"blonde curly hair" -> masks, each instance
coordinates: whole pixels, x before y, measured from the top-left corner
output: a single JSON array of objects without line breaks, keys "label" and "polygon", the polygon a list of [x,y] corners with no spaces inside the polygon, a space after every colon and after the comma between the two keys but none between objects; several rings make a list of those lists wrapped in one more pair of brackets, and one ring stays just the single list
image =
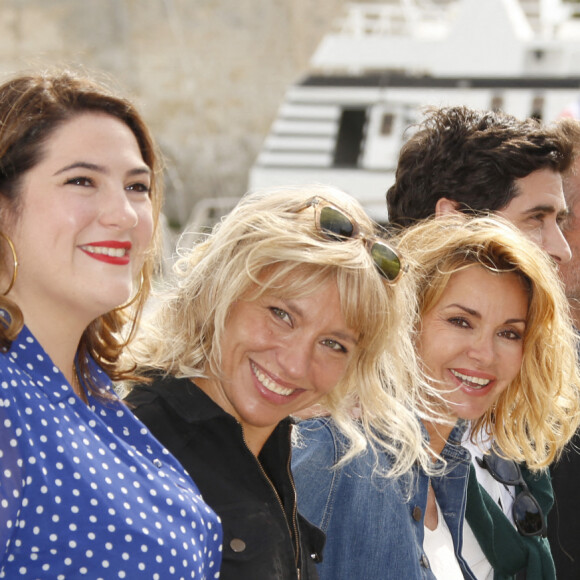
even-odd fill
[{"label": "blonde curly hair", "polygon": [[398,245],[417,275],[417,305],[415,327],[419,333],[422,317],[436,305],[454,273],[477,264],[494,272],[511,272],[521,277],[530,297],[523,346],[523,359],[520,373],[499,397],[496,404],[472,424],[472,439],[490,434],[506,456],[517,461],[525,461],[530,469],[544,469],[557,457],[580,423],[580,379],[577,366],[578,340],[571,321],[568,303],[554,263],[545,251],[526,238],[511,224],[497,216],[471,218],[460,214],[426,220],[402,233]]},{"label": "blonde curly hair", "polygon": [[180,377],[219,376],[221,365],[221,343],[231,306],[239,299],[253,299],[263,292],[279,293],[285,298],[294,298],[311,294],[330,279],[337,283],[344,321],[359,337],[354,354],[344,376],[329,395],[320,400],[321,409],[333,417],[350,442],[344,462],[364,449],[368,442],[396,457],[391,475],[401,474],[409,469],[415,461],[428,462],[415,409],[428,402],[415,357],[412,333],[414,298],[412,277],[404,275],[393,285],[379,274],[369,251],[361,238],[330,240],[320,236],[309,201],[318,198],[337,207],[350,216],[365,236],[376,236],[376,226],[352,197],[336,188],[319,185],[272,189],[251,193],[242,198],[234,210],[217,225],[208,237],[183,254],[175,265],[176,280],[157,296],[157,300],[128,353],[142,379],[153,369]]}]

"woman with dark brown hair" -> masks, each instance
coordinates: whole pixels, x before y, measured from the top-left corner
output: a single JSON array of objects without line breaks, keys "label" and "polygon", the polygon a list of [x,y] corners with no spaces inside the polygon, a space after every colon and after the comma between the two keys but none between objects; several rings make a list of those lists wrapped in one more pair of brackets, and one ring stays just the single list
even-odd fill
[{"label": "woman with dark brown hair", "polygon": [[1,427],[0,522],[0,578],[73,578],[182,578],[217,577],[221,558],[221,526],[182,467],[116,397],[110,380],[124,377],[117,369],[118,358],[128,342],[148,293],[154,257],[151,250],[161,207],[156,150],[148,130],[132,103],[87,78],[65,72],[17,77],[0,86],[0,423]]}]

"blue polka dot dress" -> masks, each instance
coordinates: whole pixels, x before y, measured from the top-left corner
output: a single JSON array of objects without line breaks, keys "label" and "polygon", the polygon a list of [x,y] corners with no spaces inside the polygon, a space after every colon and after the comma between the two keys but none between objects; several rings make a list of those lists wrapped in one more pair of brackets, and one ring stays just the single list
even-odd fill
[{"label": "blue polka dot dress", "polygon": [[[25,326],[7,353],[0,353],[0,578],[55,579],[209,579],[218,578],[221,559],[221,525],[217,516],[203,501],[196,486],[178,463],[120,401],[102,402],[88,393],[89,405],[83,403]],[[90,369],[98,383],[111,390],[110,381],[92,360]]]}]

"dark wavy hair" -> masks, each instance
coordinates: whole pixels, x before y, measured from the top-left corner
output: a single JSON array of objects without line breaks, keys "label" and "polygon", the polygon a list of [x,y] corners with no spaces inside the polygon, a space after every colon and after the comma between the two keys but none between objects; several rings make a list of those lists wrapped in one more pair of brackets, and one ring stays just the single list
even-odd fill
[{"label": "dark wavy hair", "polygon": [[518,193],[515,181],[541,169],[564,172],[572,163],[572,144],[565,134],[556,127],[544,127],[535,119],[521,120],[504,112],[476,110],[461,106],[428,110],[425,119],[401,149],[394,183],[387,192],[387,204],[390,224],[405,227],[434,214],[437,201],[444,197],[456,202],[463,212],[496,211],[506,207]]},{"label": "dark wavy hair", "polygon": [[[103,113],[116,118],[128,126],[136,138],[143,160],[152,171],[152,182],[150,192],[153,211],[155,237],[162,203],[159,157],[152,137],[144,121],[131,102],[117,95],[106,86],[86,76],[69,71],[60,71],[19,76],[0,85],[0,207],[5,210],[0,221],[0,231],[4,229],[6,219],[18,219],[20,208],[20,195],[23,176],[42,160],[47,142],[59,127],[80,114],[90,112]],[[130,317],[125,309],[116,309],[97,318],[87,327],[80,341],[78,355],[79,375],[87,377],[86,354],[90,354],[113,379],[121,377],[116,371],[116,363],[123,347],[132,335],[148,294],[154,268],[155,252],[149,252],[141,272],[142,284],[132,310],[130,332],[121,339],[120,332]],[[23,316],[19,307],[7,296],[0,296],[0,308],[8,314],[0,325],[0,347],[7,349],[23,327]],[[0,255],[1,263],[12,263],[12,257],[4,249]],[[86,385],[96,392],[95,385]]]}]

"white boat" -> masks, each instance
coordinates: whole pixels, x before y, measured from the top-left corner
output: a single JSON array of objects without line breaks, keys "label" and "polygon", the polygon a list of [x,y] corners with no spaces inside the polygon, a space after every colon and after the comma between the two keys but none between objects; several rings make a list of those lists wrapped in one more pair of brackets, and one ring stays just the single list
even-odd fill
[{"label": "white boat", "polygon": [[308,74],[288,90],[268,136],[250,174],[250,188],[317,181],[337,185],[359,199],[376,220],[386,221],[385,192],[393,181],[399,149],[410,133],[408,128],[419,119],[424,106],[465,105],[481,109],[502,109],[519,117],[534,116],[550,122],[576,104],[580,96],[580,5],[559,0],[395,0],[372,4],[349,4],[333,30],[323,38],[312,59]]},{"label": "white boat", "polygon": [[520,117],[534,116],[548,122],[576,106],[580,98],[580,3],[562,0],[392,0],[379,3],[349,4],[331,31],[325,35],[312,58],[306,75],[289,88],[260,153],[250,172],[249,189],[278,185],[320,182],[336,185],[358,198],[376,221],[386,221],[385,192],[392,183],[399,150],[426,106],[465,105],[481,109],[501,109]]}]

